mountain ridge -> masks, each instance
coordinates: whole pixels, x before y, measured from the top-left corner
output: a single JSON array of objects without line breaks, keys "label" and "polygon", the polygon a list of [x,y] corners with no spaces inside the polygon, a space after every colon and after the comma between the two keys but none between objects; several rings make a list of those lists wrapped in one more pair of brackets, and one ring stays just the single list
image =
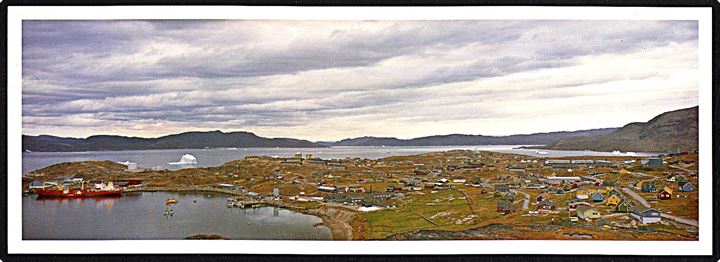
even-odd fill
[{"label": "mountain ridge", "polygon": [[546,146],[536,148],[566,150],[620,151],[666,152],[687,151],[693,151],[698,149],[698,106],[675,110],[662,113],[645,122],[632,122],[609,134],[593,137],[576,137],[560,139]]},{"label": "mountain ridge", "polygon": [[318,142],[324,145],[331,146],[446,146],[469,145],[544,145],[552,143],[558,139],[571,136],[593,136],[611,133],[618,128],[601,128],[599,129],[592,129],[572,131],[565,131],[549,132],[503,136],[492,136],[461,134],[455,134],[428,136],[409,139],[401,139],[393,137],[379,137],[367,136],[345,139],[334,142]]},{"label": "mountain ridge", "polygon": [[267,138],[258,136],[250,132],[240,131],[226,133],[218,130],[209,132],[194,131],[168,135],[154,138],[129,137],[114,135],[95,135],[84,138],[70,138],[45,135],[34,136],[22,135],[23,150],[42,152],[62,152],[95,151],[134,150],[169,149],[188,149],[230,147],[272,147],[295,148],[308,148],[327,147],[305,140],[286,138]]}]

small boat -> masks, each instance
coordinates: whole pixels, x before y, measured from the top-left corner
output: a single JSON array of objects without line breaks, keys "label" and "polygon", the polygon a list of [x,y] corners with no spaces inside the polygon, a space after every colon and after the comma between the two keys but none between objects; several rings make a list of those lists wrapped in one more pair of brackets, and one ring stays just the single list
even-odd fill
[{"label": "small boat", "polygon": [[173,198],[169,198],[167,199],[166,200],[166,204],[175,204],[179,202],[177,199]]}]

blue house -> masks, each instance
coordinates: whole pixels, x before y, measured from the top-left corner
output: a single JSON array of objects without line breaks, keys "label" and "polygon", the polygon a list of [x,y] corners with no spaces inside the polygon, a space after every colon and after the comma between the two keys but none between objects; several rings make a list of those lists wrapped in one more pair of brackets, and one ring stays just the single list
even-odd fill
[{"label": "blue house", "polygon": [[679,191],[686,192],[691,192],[695,190],[695,188],[691,183],[687,182],[683,184],[683,185],[679,187]]},{"label": "blue house", "polygon": [[591,195],[592,202],[602,202],[604,201],[604,197],[601,193],[597,192],[596,192]]},{"label": "blue house", "polygon": [[641,191],[645,193],[652,192],[656,192],[655,184],[649,181],[646,181],[642,183],[641,187]]}]

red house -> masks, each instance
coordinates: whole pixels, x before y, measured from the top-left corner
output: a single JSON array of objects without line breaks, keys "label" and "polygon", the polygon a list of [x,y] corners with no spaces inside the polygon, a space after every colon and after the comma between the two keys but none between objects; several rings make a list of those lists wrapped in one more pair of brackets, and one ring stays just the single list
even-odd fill
[{"label": "red house", "polygon": [[672,197],[671,193],[666,191],[667,190],[662,190],[662,191],[658,193],[657,197],[661,200],[667,200],[672,199]]},{"label": "red house", "polygon": [[540,202],[546,199],[547,199],[546,193],[545,195],[544,193],[539,195],[538,195],[536,199],[537,202]]},{"label": "red house", "polygon": [[555,205],[552,201],[548,200],[541,201],[543,202],[538,203],[537,208],[538,211],[544,211],[555,210]]}]

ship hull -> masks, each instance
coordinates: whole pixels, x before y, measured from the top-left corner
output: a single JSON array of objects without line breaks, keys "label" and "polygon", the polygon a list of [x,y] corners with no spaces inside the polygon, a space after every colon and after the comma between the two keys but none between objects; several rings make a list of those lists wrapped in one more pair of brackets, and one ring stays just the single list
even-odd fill
[{"label": "ship hull", "polygon": [[39,189],[34,192],[39,196],[44,197],[63,197],[67,198],[88,197],[116,196],[120,196],[122,194],[122,190],[119,189],[115,190],[81,190],[77,189],[63,190],[51,190]]}]

